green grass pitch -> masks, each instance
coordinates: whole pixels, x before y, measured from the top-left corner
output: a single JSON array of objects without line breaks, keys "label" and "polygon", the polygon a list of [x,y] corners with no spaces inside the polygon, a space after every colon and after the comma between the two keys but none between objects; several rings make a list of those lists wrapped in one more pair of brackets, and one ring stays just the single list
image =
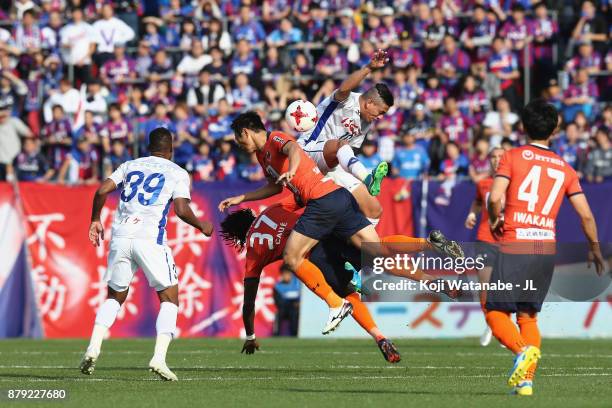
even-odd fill
[{"label": "green grass pitch", "polygon": [[[612,340],[544,340],[543,355],[535,383],[534,397],[510,396],[505,382],[512,360],[509,352],[499,347],[495,341],[487,348],[480,347],[475,339],[449,340],[400,339],[396,343],[403,357],[402,363],[393,366],[384,361],[373,341],[324,339],[319,340],[283,339],[261,339],[261,352],[249,356],[240,354],[242,341],[219,339],[179,339],[171,344],[167,362],[179,377],[179,383],[160,382],[146,369],[153,347],[153,339],[111,340],[105,342],[94,376],[84,376],[76,368],[87,342],[83,340],[0,340],[0,388],[4,394],[0,399],[0,406],[30,407],[102,407],[109,408],[154,407],[307,407],[331,407],[392,406],[428,408],[461,406],[466,407],[612,407]],[[62,402],[6,402],[6,389],[67,389],[68,399]]]}]

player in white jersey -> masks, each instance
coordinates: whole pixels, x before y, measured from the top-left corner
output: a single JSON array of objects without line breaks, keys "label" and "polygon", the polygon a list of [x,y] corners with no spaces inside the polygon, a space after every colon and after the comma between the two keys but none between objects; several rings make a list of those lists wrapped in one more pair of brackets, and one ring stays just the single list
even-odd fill
[{"label": "player in white jersey", "polygon": [[178,310],[178,282],[176,269],[171,250],[166,244],[165,227],[170,206],[173,201],[176,216],[208,236],[212,235],[213,228],[210,222],[197,219],[190,207],[190,179],[187,172],[171,161],[173,150],[173,138],[171,132],[164,128],[157,128],[150,133],[148,148],[152,155],[123,163],[100,187],[94,196],[89,238],[96,247],[104,237],[104,230],[99,218],[108,194],[117,189],[121,191],[119,205],[114,218],[107,270],[104,279],[108,285],[108,297],[98,310],[90,342],[80,366],[81,373],[89,375],[93,373],[103,340],[115,320],[121,306],[127,297],[130,283],[137,269],[141,267],[150,285],[157,291],[160,302],[160,309],[156,324],[157,335],[153,357],[149,364],[150,370],[165,380],[177,381],[177,377],[167,366],[165,360],[167,349],[175,333]]},{"label": "player in white jersey", "polygon": [[338,184],[348,189],[355,197],[363,213],[375,224],[382,213],[382,207],[374,197],[380,193],[380,184],[388,170],[388,163],[382,162],[371,172],[356,158],[352,148],[360,148],[375,121],[387,112],[394,102],[392,93],[384,83],[377,84],[363,94],[353,92],[373,70],[384,67],[388,60],[387,53],[383,50],[379,50],[374,53],[369,64],[348,76],[334,92],[317,106],[318,120],[317,125],[312,129],[299,135],[298,142],[307,153],[314,160],[321,171],[326,174]]}]

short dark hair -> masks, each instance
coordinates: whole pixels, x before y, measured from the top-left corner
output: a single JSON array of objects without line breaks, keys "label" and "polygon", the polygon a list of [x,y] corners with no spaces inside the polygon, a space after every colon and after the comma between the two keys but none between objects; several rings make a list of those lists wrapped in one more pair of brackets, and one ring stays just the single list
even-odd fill
[{"label": "short dark hair", "polygon": [[240,136],[244,129],[255,131],[266,131],[265,125],[258,114],[254,111],[248,111],[241,114],[232,121],[231,128],[236,136]]},{"label": "short dark hair", "polygon": [[221,223],[221,228],[220,235],[224,241],[235,248],[240,252],[244,249],[246,242],[246,238],[249,228],[256,218],[255,215],[251,209],[246,208],[235,211],[229,214]]},{"label": "short dark hair", "polygon": [[559,114],[556,108],[545,100],[540,98],[539,98],[532,101],[526,105],[521,115],[523,126],[529,138],[533,140],[547,140],[558,126]]},{"label": "short dark hair", "polygon": [[376,88],[378,94],[385,104],[389,107],[393,106],[394,102],[394,97],[391,91],[387,85],[383,83],[377,83],[375,86],[375,90]]},{"label": "short dark hair", "polygon": [[379,104],[383,103],[389,107],[393,106],[394,102],[394,97],[387,85],[383,83],[377,83],[371,88],[366,91],[362,96],[367,100],[371,100]]},{"label": "short dark hair", "polygon": [[156,152],[165,153],[172,151],[173,135],[167,128],[159,127],[150,132],[149,139],[148,150],[152,153]]}]

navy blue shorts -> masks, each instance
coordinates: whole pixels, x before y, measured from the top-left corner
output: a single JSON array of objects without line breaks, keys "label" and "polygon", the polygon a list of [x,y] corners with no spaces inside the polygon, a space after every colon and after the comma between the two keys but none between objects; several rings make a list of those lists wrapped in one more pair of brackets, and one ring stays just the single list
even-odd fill
[{"label": "navy blue shorts", "polygon": [[320,269],[326,281],[337,295],[344,298],[355,291],[349,284],[353,276],[352,272],[346,271],[344,265],[346,261],[350,262],[357,270],[361,269],[361,261],[360,252],[354,246],[347,242],[335,237],[329,237],[318,243],[312,250],[308,259]]},{"label": "navy blue shorts", "polygon": [[499,246],[488,242],[481,241],[477,241],[474,246],[476,253],[476,257],[482,257],[484,260],[484,265],[494,268],[497,264],[497,260],[499,253]]},{"label": "navy blue shorts", "polygon": [[512,284],[512,290],[488,290],[487,295],[486,310],[504,311],[514,313],[519,312],[540,312],[545,298],[548,292],[553,275],[555,260],[555,255],[529,254],[509,254],[501,252],[498,255],[497,264],[493,269],[491,276],[490,283],[500,282]]},{"label": "navy blue shorts", "polygon": [[294,227],[294,230],[310,238],[321,241],[325,236],[333,234],[345,241],[357,232],[371,224],[361,211],[355,199],[351,193],[344,188],[340,188],[320,198],[308,201],[303,214],[299,219]]}]

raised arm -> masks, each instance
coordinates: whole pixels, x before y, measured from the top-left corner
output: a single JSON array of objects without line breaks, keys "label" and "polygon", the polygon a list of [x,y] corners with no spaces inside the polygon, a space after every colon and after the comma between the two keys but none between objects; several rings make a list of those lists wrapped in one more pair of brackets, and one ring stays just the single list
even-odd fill
[{"label": "raised arm", "polygon": [[352,91],[357,88],[370,73],[375,69],[384,67],[389,60],[388,56],[386,51],[379,49],[373,55],[369,64],[356,71],[351,74],[342,82],[334,95],[334,99],[339,102],[346,100]]},{"label": "raised arm", "polygon": [[569,197],[569,200],[580,218],[583,231],[585,236],[589,242],[588,266],[590,267],[591,263],[594,262],[597,274],[601,276],[604,269],[604,261],[602,256],[598,239],[597,228],[595,220],[587,200],[584,194],[574,194]]},{"label": "raised arm", "polygon": [[188,224],[192,226],[207,236],[211,236],[213,231],[213,226],[209,221],[203,220],[198,219],[192,210],[189,204],[190,200],[186,198],[174,198],[174,209],[177,216],[183,221]]},{"label": "raised arm", "polygon": [[93,200],[91,222],[89,229],[89,238],[94,246],[100,246],[100,240],[104,240],[104,229],[100,221],[101,211],[106,201],[107,195],[116,189],[117,187],[114,181],[110,179],[106,179],[100,186],[95,193]]}]

